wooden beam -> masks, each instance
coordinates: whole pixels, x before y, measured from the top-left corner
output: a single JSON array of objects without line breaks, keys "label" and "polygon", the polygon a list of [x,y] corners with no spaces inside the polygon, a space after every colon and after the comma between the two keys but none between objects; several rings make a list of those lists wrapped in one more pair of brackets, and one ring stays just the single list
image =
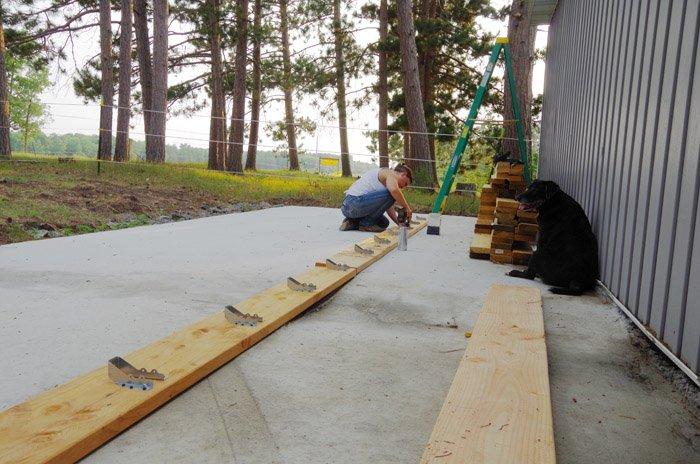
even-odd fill
[{"label": "wooden beam", "polygon": [[491,232],[487,233],[475,233],[472,240],[469,250],[469,254],[471,258],[480,259],[488,259],[491,251]]},{"label": "wooden beam", "polygon": [[482,310],[472,332],[472,336],[457,371],[421,460],[421,464],[437,463],[442,464],[500,464],[555,464],[555,455],[547,361],[540,290],[532,287],[493,285],[489,290]]},{"label": "wooden beam", "polygon": [[[332,270],[324,267],[313,267],[309,270],[294,276],[299,282],[316,284],[317,290],[312,292],[301,292],[290,290],[285,282],[257,294],[235,305],[238,310],[245,313],[258,313],[264,320],[254,327],[243,327],[229,324],[221,311],[123,357],[132,365],[157,370],[165,375],[165,381],[155,381],[153,389],[148,391],[130,390],[118,386],[108,378],[106,365],[81,376],[0,413],[0,463],[64,463],[78,460],[144,417],[223,365],[352,279],[359,272],[355,267],[345,271]],[[383,256],[396,246],[395,240],[389,244],[373,244],[377,256]],[[426,225],[424,221],[414,232]]]},{"label": "wooden beam", "polygon": [[[329,258],[335,262],[345,264],[351,267],[356,268],[358,272],[363,270],[397,247],[397,235],[393,232],[397,228],[393,228],[376,235],[383,240],[389,240],[389,243],[384,245],[377,242],[374,237],[370,237],[357,244],[364,249],[373,252],[370,254],[364,254],[356,251],[354,245],[342,250]],[[408,233],[409,237],[414,235],[426,226],[427,222],[422,219],[419,224],[411,226]]]}]

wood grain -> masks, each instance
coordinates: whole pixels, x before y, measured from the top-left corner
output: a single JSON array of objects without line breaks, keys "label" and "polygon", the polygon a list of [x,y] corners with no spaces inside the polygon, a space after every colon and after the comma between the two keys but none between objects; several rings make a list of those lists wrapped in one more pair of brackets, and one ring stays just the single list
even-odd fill
[{"label": "wood grain", "polygon": [[424,464],[432,463],[449,464],[555,464],[555,455],[546,349],[544,333],[541,296],[538,289],[530,287],[495,285],[490,288],[468,345],[420,462]]},{"label": "wood grain", "polygon": [[491,233],[475,233],[470,246],[469,251],[473,253],[480,254],[489,254],[491,247]]}]

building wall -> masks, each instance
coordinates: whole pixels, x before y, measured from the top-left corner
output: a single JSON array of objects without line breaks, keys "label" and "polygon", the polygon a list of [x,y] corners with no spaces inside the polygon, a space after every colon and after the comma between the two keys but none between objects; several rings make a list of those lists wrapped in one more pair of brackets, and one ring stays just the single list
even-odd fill
[{"label": "building wall", "polygon": [[697,374],[700,361],[700,207],[698,200],[700,183],[700,65],[698,46],[700,0],[560,0],[550,23],[546,68],[539,178],[555,181],[581,204],[588,215],[599,242],[600,279],[625,306],[680,359]]}]

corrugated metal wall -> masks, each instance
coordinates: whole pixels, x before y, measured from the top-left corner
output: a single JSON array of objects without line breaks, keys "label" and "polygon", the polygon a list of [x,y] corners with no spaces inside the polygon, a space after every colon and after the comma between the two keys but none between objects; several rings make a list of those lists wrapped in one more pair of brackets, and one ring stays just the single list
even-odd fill
[{"label": "corrugated metal wall", "polygon": [[590,219],[600,245],[601,280],[621,302],[694,372],[698,374],[700,361],[700,208],[698,200],[700,184],[700,62],[698,58],[698,34],[700,22],[700,0],[560,0],[550,24],[547,54],[539,178],[555,181],[582,204]]}]

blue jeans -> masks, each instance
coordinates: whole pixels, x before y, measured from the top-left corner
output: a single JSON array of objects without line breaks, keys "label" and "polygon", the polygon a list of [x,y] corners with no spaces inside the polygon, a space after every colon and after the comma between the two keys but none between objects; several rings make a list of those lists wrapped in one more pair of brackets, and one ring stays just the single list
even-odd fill
[{"label": "blue jeans", "polygon": [[389,221],[383,214],[396,202],[388,190],[381,190],[359,196],[347,195],[346,196],[341,207],[341,211],[345,217],[351,219],[359,221],[359,225],[363,227],[367,227],[375,225],[385,228],[389,225]]}]

